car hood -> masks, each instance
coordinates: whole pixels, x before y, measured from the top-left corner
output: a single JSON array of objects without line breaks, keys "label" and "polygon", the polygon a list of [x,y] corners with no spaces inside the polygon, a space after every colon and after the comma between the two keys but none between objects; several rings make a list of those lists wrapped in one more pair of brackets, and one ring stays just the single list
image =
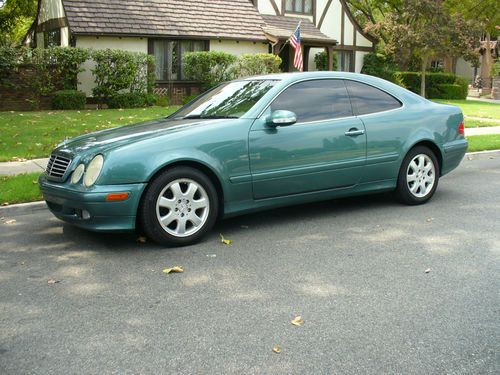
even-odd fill
[{"label": "car hood", "polygon": [[228,119],[192,120],[194,119],[185,120],[167,119],[163,119],[153,120],[139,123],[105,130],[84,135],[71,139],[65,141],[57,146],[54,152],[72,156],[86,154],[96,154],[136,142],[151,138],[155,138],[195,127],[214,125],[214,122],[229,121]]}]

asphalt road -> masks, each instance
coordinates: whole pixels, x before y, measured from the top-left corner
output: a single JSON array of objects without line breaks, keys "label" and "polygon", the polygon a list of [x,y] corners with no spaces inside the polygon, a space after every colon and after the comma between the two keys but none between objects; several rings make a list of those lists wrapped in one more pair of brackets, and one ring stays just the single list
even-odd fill
[{"label": "asphalt road", "polygon": [[[245,216],[222,222],[202,244],[174,250],[137,242],[134,235],[106,235],[89,233],[64,224],[43,210],[28,215],[3,218],[0,223],[0,374],[311,374],[500,374],[500,158],[489,160],[464,161],[459,169],[442,179],[434,199],[427,205],[415,207],[401,206],[386,195],[325,202]],[[165,275],[161,269],[177,265],[184,267],[185,273]],[[298,328],[289,322],[300,314],[306,323]],[[220,244],[219,233],[234,241],[231,246]],[[281,346],[281,355],[271,352],[275,345]],[[61,281],[49,286],[49,278]]]}]

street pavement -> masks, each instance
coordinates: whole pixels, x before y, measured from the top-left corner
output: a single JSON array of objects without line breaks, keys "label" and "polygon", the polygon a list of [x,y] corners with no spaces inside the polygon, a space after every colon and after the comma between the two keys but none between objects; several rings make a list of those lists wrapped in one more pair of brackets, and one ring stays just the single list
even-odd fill
[{"label": "street pavement", "polygon": [[[139,244],[134,234],[93,234],[62,223],[43,209],[1,217],[0,223],[0,374],[499,374],[500,367],[500,157],[484,160],[464,160],[459,168],[441,180],[436,196],[426,205],[410,207],[395,203],[389,195],[376,195],[304,205],[238,217],[219,223],[209,237],[200,244],[183,248],[164,248],[151,243]],[[164,274],[162,269],[178,265],[184,267],[184,273]],[[305,320],[304,326],[292,326],[291,320],[300,315]],[[221,244],[219,233],[234,241],[231,245]],[[271,350],[276,344],[282,348],[279,355]]]}]

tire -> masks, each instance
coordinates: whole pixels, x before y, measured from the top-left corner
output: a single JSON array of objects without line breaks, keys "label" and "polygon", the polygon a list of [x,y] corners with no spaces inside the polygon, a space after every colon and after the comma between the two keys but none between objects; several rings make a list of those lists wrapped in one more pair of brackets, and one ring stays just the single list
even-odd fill
[{"label": "tire", "polygon": [[175,167],[166,171],[152,180],[144,193],[139,209],[138,216],[141,227],[147,237],[160,244],[171,246],[183,246],[192,244],[198,241],[211,230],[215,223],[218,215],[218,198],[216,189],[210,179],[203,173],[195,169],[187,167]]},{"label": "tire", "polygon": [[434,194],[438,185],[440,173],[438,160],[433,152],[428,148],[424,146],[416,146],[408,152],[403,161],[398,176],[396,192],[396,197],[403,203],[409,205],[425,204]]}]

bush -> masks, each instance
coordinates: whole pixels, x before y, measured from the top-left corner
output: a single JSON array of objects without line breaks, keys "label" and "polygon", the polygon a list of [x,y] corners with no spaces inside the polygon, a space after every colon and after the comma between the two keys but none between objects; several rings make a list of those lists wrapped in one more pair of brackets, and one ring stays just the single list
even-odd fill
[{"label": "bush", "polygon": [[[126,51],[106,49],[93,51],[92,57],[96,64],[92,72],[94,74],[96,86],[93,90],[93,94],[101,103],[106,102],[112,97],[120,96],[120,99],[112,99],[120,101],[125,100],[119,95],[130,93],[134,94],[139,93],[152,92],[155,81],[154,56],[141,53],[135,53]],[[135,101],[130,96],[131,102]]]},{"label": "bush", "polygon": [[84,92],[75,90],[61,90],[55,92],[52,97],[52,108],[58,110],[81,110],[85,108],[86,100],[86,96]]},{"label": "bush", "polygon": [[[426,73],[426,97],[429,97],[430,92],[431,93],[436,96],[436,86],[444,84],[453,84],[457,83],[457,76],[449,73]],[[421,72],[398,72],[397,75],[407,89],[420,95],[421,77]]]},{"label": "bush", "polygon": [[466,99],[468,92],[468,84],[464,85],[458,84],[439,84],[429,90],[429,98],[436,99],[447,99],[451,100]]},{"label": "bush", "polygon": [[112,96],[107,99],[107,103],[108,107],[112,109],[123,108],[137,108],[155,105],[157,99],[154,94],[135,92],[129,93],[123,93]]},{"label": "bush", "polygon": [[183,97],[182,100],[182,104],[184,105],[190,102],[198,97],[200,95],[193,94],[192,95],[188,95]]},{"label": "bush", "polygon": [[229,54],[224,52],[212,51],[205,51],[201,52],[187,52],[183,58],[184,71],[186,78],[204,83],[204,90],[215,86],[220,83],[231,79],[231,71],[230,67],[235,63],[237,59],[235,55]]},{"label": "bush", "polygon": [[382,54],[374,53],[369,53],[364,56],[363,66],[361,70],[361,73],[378,77],[401,85],[401,81],[396,73],[398,69],[398,65],[393,62],[391,58],[386,56]]},{"label": "bush", "polygon": [[256,54],[245,54],[240,56],[232,67],[231,78],[238,78],[281,72],[280,68],[282,61],[280,57],[273,54],[261,53]]},{"label": "bush", "polygon": [[491,72],[491,77],[494,78],[500,76],[500,60],[498,60],[492,65]]},{"label": "bush", "polygon": [[170,98],[166,95],[155,94],[155,101],[154,105],[162,107],[166,107],[169,106],[170,102]]},{"label": "bush", "polygon": [[[322,51],[323,52],[319,52],[314,56],[314,60],[316,67],[317,71],[327,71],[328,69],[328,56],[326,52]],[[335,52],[333,55],[333,71],[336,71],[338,62],[337,59],[337,55]]]}]

